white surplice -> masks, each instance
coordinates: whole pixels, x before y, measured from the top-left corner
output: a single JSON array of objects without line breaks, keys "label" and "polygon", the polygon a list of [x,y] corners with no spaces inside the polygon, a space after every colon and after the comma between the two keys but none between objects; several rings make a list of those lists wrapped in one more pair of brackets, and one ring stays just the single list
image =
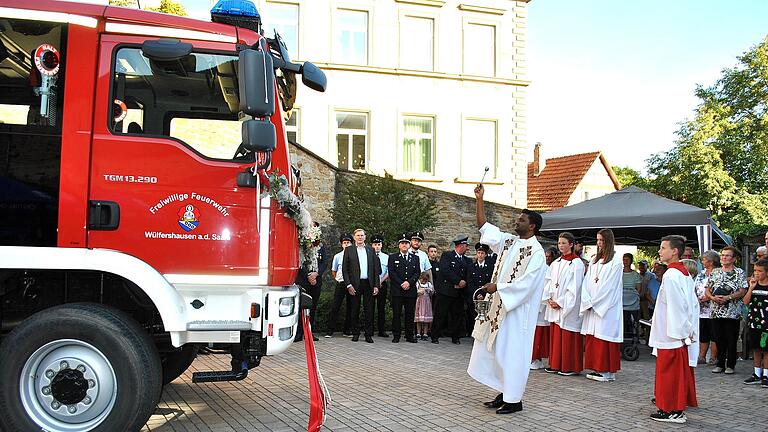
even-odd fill
[{"label": "white surplice", "polygon": [[[494,225],[487,223],[480,229],[481,237],[480,242],[489,246],[491,250],[500,254],[506,240],[511,238],[515,239],[499,268],[497,280],[497,289],[506,313],[490,352],[485,341],[475,340],[468,368],[469,375],[477,381],[502,393],[504,402],[512,403],[521,401],[527,381],[530,368],[534,333],[544,285],[544,279],[547,267],[543,249],[536,238],[521,239],[511,234],[502,232]],[[524,273],[516,276],[513,281],[509,282],[514,266],[520,255],[520,249],[531,247],[531,255]]]},{"label": "white surplice", "polygon": [[582,286],[580,312],[583,318],[581,333],[585,335],[592,335],[597,338],[605,341],[618,343],[623,342],[623,306],[622,295],[623,291],[622,276],[623,266],[620,256],[616,255],[608,263],[604,263],[604,259],[600,259],[597,263],[590,262],[587,273],[584,278]]},{"label": "white surplice", "polygon": [[[584,276],[584,263],[577,257],[572,260],[564,260],[561,256],[550,265],[546,280],[542,303],[546,305],[545,319],[549,322],[556,323],[562,329],[577,333],[581,331],[582,321],[580,314],[581,293]],[[554,300],[561,308],[555,309],[548,306],[547,300]]]},{"label": "white surplice", "polygon": [[683,346],[687,337],[690,341],[688,348],[689,366],[696,367],[699,353],[698,331],[699,327],[699,304],[695,292],[692,278],[683,274],[679,269],[669,268],[664,274],[656,302],[649,339],[649,346],[653,347],[654,356],[657,349],[674,349]]}]

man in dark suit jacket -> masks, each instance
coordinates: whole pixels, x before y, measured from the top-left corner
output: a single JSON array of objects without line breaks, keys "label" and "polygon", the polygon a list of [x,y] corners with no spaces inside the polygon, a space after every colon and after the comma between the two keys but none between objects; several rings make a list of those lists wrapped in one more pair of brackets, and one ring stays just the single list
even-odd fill
[{"label": "man in dark suit jacket", "polygon": [[469,266],[469,261],[464,255],[468,247],[468,236],[459,236],[453,240],[454,250],[445,252],[441,255],[440,264],[440,276],[436,288],[436,308],[431,337],[433,343],[439,343],[439,338],[444,335],[450,336],[453,344],[460,344],[463,310],[465,302],[463,294],[467,285],[467,270]]},{"label": "man in dark suit jacket", "polygon": [[353,234],[355,244],[345,249],[342,262],[343,282],[350,296],[352,308],[352,342],[358,342],[360,333],[359,316],[362,297],[364,313],[364,325],[365,341],[373,344],[373,296],[377,295],[380,285],[379,276],[381,272],[380,260],[373,249],[365,244],[366,234],[363,229],[356,229]]},{"label": "man in dark suit jacket", "polygon": [[407,341],[413,343],[417,342],[414,335],[414,329],[415,307],[417,296],[416,284],[420,274],[420,263],[418,255],[409,253],[410,237],[404,233],[399,240],[399,253],[391,254],[388,260],[388,264],[391,283],[390,290],[393,313],[392,331],[393,335],[392,343],[399,343],[401,335],[401,313],[404,307],[405,329],[405,336]]}]

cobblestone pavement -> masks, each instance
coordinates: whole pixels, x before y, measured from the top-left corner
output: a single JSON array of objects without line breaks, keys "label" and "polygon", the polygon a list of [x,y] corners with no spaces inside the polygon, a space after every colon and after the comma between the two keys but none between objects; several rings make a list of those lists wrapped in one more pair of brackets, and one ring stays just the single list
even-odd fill
[{"label": "cobblestone pavement", "polygon": [[[521,413],[501,416],[481,405],[496,395],[493,391],[475,382],[466,373],[472,341],[466,337],[459,346],[443,338],[438,346],[427,342],[391,344],[390,339],[375,337],[375,343],[352,342],[347,338],[337,336],[317,342],[317,352],[322,371],[332,396],[324,431],[525,431],[529,430],[570,431],[655,431],[670,430],[691,431],[710,430],[749,431],[764,430],[768,421],[768,389],[741,384],[752,370],[751,361],[739,361],[735,375],[712,374],[709,367],[696,368],[699,408],[687,411],[688,423],[684,425],[657,423],[647,417],[655,409],[650,400],[653,389],[654,360],[646,348],[636,362],[624,362],[616,383],[596,383],[581,376],[564,377],[531,371]],[[306,431],[308,416],[308,388],[303,343],[295,343],[287,353],[263,359],[262,365],[252,370],[247,379],[239,382],[191,384],[191,371],[227,368],[230,361],[226,355],[201,355],[184,375],[165,388],[157,410],[142,431]]]}]

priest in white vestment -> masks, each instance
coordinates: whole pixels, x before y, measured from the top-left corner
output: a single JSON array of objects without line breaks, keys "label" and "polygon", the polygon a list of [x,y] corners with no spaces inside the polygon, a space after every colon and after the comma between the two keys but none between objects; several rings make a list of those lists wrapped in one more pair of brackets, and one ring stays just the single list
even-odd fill
[{"label": "priest in white vestment", "polygon": [[480,184],[474,189],[477,198],[476,211],[477,222],[481,235],[480,242],[487,245],[499,255],[492,281],[484,287],[492,303],[488,321],[477,321],[473,335],[475,340],[468,368],[469,376],[501,393],[493,400],[484,404],[490,408],[497,408],[496,414],[508,414],[522,410],[522,398],[528,378],[533,345],[533,338],[544,286],[544,279],[547,267],[543,250],[535,236],[541,225],[541,215],[525,209],[518,218],[515,227],[516,235],[500,231],[498,227],[486,222],[483,201],[484,187]]}]

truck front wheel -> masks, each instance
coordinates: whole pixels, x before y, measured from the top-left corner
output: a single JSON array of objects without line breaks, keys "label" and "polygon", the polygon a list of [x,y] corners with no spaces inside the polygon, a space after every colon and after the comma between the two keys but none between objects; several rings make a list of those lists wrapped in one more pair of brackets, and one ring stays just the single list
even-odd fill
[{"label": "truck front wheel", "polygon": [[156,406],[161,391],[161,369],[158,353],[150,338],[133,319],[117,309],[97,304],[68,304],[44,310],[28,318],[8,335],[0,346],[0,415],[0,430],[7,431],[56,430],[68,432],[138,430],[144,425]]}]

